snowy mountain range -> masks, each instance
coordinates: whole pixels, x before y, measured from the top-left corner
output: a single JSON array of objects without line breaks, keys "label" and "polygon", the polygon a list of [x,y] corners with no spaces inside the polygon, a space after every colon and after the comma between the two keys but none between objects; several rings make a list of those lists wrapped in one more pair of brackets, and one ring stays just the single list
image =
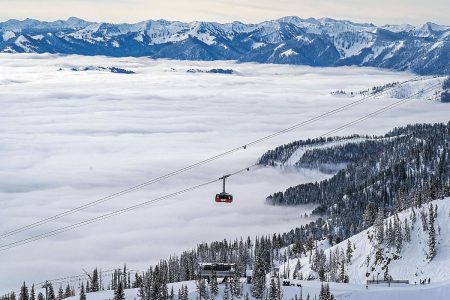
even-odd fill
[{"label": "snowy mountain range", "polygon": [[364,23],[356,23],[344,20],[286,17],[257,24],[246,24],[239,22],[223,24],[212,22],[194,22],[186,23],[174,21],[154,20],[145,21],[134,24],[115,24],[90,22],[72,17],[64,21],[44,22],[32,19],[7,21],[0,24],[0,52],[13,53],[49,53],[116,56],[147,56],[153,58],[163,58],[187,60],[235,60],[243,62],[251,62],[321,66],[344,66],[351,65],[381,67],[397,70],[408,70],[423,74],[448,74],[450,70],[450,27],[429,22],[420,26],[404,25],[390,25],[380,26]]}]

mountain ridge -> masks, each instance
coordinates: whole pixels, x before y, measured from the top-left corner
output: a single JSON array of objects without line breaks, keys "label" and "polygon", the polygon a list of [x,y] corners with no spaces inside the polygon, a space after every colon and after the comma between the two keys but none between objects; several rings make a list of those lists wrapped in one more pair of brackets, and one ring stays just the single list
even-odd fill
[{"label": "mountain ridge", "polygon": [[251,62],[319,66],[344,66],[353,65],[385,68],[402,71],[411,71],[421,74],[446,74],[450,72],[450,27],[429,22],[419,26],[405,25],[387,25],[379,26],[369,23],[356,23],[351,21],[326,18],[316,19],[312,18],[304,19],[293,16],[253,24],[247,24],[237,21],[230,23],[204,22],[199,21],[187,22],[160,20],[148,20],[132,24],[124,23],[89,22],[75,17],[50,22],[27,19],[21,21],[13,19],[0,23],[0,52],[9,53],[46,53],[92,55],[102,55],[120,57],[126,56],[191,60],[235,60],[241,62]]}]

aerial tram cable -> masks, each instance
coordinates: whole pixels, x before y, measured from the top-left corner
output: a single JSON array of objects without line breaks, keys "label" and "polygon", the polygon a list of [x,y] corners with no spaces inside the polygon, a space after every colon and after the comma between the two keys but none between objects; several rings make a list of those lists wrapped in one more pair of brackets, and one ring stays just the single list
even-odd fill
[{"label": "aerial tram cable", "polygon": [[[108,213],[89,219],[70,225],[66,226],[37,235],[14,242],[8,244],[0,245],[0,252],[46,238],[90,224],[105,220],[128,212],[139,209],[146,206],[192,191],[212,184],[217,182],[222,181],[222,177],[217,179],[212,180],[169,194],[159,197],[124,208]],[[245,168],[234,172],[228,176],[234,176],[238,174],[243,172],[248,171],[253,167],[259,166],[257,163]]]},{"label": "aerial tram cable", "polygon": [[234,153],[238,151],[247,149],[247,147],[252,146],[275,137],[294,130],[343,111],[366,102],[378,95],[399,87],[408,83],[417,80],[425,75],[419,75],[415,77],[404,81],[394,86],[388,88],[384,90],[367,96],[355,101],[296,124],[250,142],[246,144],[229,150],[174,171],[152,179],[142,183],[109,195],[76,207],[54,215],[44,218],[40,220],[4,233],[0,235],[0,239],[2,239],[31,229],[72,214],[125,195],[142,189],[148,186],[188,171]]},{"label": "aerial tram cable", "polygon": [[[221,181],[223,182],[225,176],[212,180],[166,195],[131,206],[124,208],[89,219],[70,225],[53,230],[8,244],[0,245],[0,252],[1,252],[27,244],[40,240],[87,225],[98,222],[150,205],[191,191],[196,190],[211,184]],[[410,98],[406,98],[393,103],[350,122],[340,126],[318,137],[326,136],[347,128],[355,124],[371,118],[412,100]],[[257,163],[250,166],[227,175],[226,178],[228,178],[244,172],[260,165]],[[429,90],[431,90],[440,85],[439,83],[424,90],[422,90],[410,96],[411,97],[418,95]]]}]

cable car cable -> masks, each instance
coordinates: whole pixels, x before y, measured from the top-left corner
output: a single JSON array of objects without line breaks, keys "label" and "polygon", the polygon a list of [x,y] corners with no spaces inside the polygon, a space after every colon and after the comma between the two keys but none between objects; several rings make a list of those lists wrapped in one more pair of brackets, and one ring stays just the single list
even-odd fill
[{"label": "cable car cable", "polygon": [[425,75],[419,75],[415,77],[388,88],[382,91],[369,95],[358,100],[329,111],[281,130],[278,131],[264,137],[257,139],[246,144],[229,150],[219,154],[200,161],[177,170],[155,178],[142,183],[120,191],[98,199],[68,210],[15,229],[4,233],[0,235],[0,239],[2,239],[28,230],[72,214],[108,201],[124,195],[144,188],[150,185],[177,175],[229,155],[238,151],[248,149],[246,148],[267,140],[302,127],[350,108],[364,103],[378,95],[399,87],[405,84],[416,80],[423,77]]},{"label": "cable car cable", "polygon": [[[195,190],[222,180],[223,177],[217,179],[211,180],[185,189],[134,205],[124,208],[102,215],[89,219],[70,225],[59,228],[51,231],[14,242],[8,244],[0,245],[0,252],[20,246],[59,234],[71,230],[107,219],[144,207],[154,203],[158,202]],[[351,126],[357,123],[373,117],[411,100],[409,97],[398,101],[375,111],[368,114],[355,120],[345,124],[322,135],[328,135]],[[228,175],[231,177],[243,172],[248,171],[254,167],[259,166],[259,162],[248,167],[239,170]],[[432,89],[439,85],[437,84],[418,92],[410,96],[411,97]]]},{"label": "cable car cable", "polygon": [[[223,179],[218,178],[218,179],[211,180],[188,188],[169,194],[159,197],[124,208],[108,213],[89,219],[73,224],[69,225],[37,235],[14,242],[2,245],[0,245],[0,251],[4,251],[13,248],[49,237],[71,230],[117,216],[133,210],[139,209],[145,206],[183,194],[200,188],[222,180]],[[233,176],[248,170],[249,166],[245,168],[230,174],[230,176]],[[255,164],[250,167],[259,165]]]}]

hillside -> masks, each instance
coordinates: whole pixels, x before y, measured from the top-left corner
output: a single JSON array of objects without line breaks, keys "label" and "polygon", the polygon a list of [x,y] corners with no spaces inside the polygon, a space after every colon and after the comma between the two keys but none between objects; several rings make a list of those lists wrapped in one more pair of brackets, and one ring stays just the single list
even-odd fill
[{"label": "hillside", "polygon": [[150,20],[132,24],[115,24],[90,22],[72,17],[65,21],[46,22],[30,19],[22,20],[11,20],[0,23],[0,52],[13,53],[50,53],[117,56],[147,56],[153,58],[165,58],[187,60],[237,60],[243,62],[251,62],[321,66],[369,66],[400,70],[409,70],[422,74],[448,74],[450,70],[449,60],[450,38],[450,27],[439,25],[429,22],[419,26],[375,25],[327,18],[317,19],[311,18],[286,17],[257,24],[246,24],[239,22],[223,24],[212,22],[192,22],[188,23],[162,20]]},{"label": "hillside", "polygon": [[359,91],[346,91],[342,90],[332,91],[331,94],[338,97],[365,97],[370,96],[378,99],[382,98],[407,99],[416,99],[449,102],[448,96],[450,92],[450,77],[446,76],[423,76],[401,85],[397,82],[392,82],[379,86],[375,86]]},{"label": "hillside", "polygon": [[323,236],[329,236],[333,241],[345,239],[371,226],[375,220],[377,211],[383,208],[388,214],[444,196],[449,196],[450,161],[448,155],[450,123],[429,125],[419,124],[395,129],[382,136],[368,136],[332,137],[293,142],[269,151],[261,157],[259,164],[269,166],[292,165],[297,169],[317,169],[332,173],[332,177],[319,182],[300,184],[289,188],[283,192],[275,193],[267,197],[267,203],[274,205],[289,206],[303,204],[316,204],[315,214],[323,216],[316,221],[313,232]]},{"label": "hillside", "polygon": [[[436,200],[417,208],[411,208],[389,217],[384,220],[385,240],[382,247],[382,258],[376,261],[377,244],[375,238],[377,229],[373,226],[331,247],[326,238],[318,243],[318,247],[323,250],[327,261],[325,265],[327,276],[339,276],[330,271],[330,262],[329,257],[336,255],[340,257],[345,256],[349,241],[353,249],[352,257],[345,267],[345,273],[348,277],[349,283],[358,284],[365,284],[368,279],[383,279],[387,265],[389,275],[396,280],[409,280],[411,284],[418,283],[422,280],[430,278],[432,282],[450,282],[450,197],[442,200]],[[303,278],[317,278],[318,274],[310,262],[310,252],[288,262],[281,264],[280,270],[289,270],[290,278],[301,276]],[[435,226],[437,230],[437,240],[436,255],[431,261],[427,256],[429,251],[428,246],[429,230],[424,230],[422,215],[427,215],[430,203],[437,208],[437,217],[435,221]],[[399,251],[395,245],[389,245],[387,234],[388,230],[387,224],[394,223],[397,216],[401,227],[402,241]],[[296,268],[298,260],[302,268]],[[410,228],[410,232],[407,232],[406,226]]]}]

